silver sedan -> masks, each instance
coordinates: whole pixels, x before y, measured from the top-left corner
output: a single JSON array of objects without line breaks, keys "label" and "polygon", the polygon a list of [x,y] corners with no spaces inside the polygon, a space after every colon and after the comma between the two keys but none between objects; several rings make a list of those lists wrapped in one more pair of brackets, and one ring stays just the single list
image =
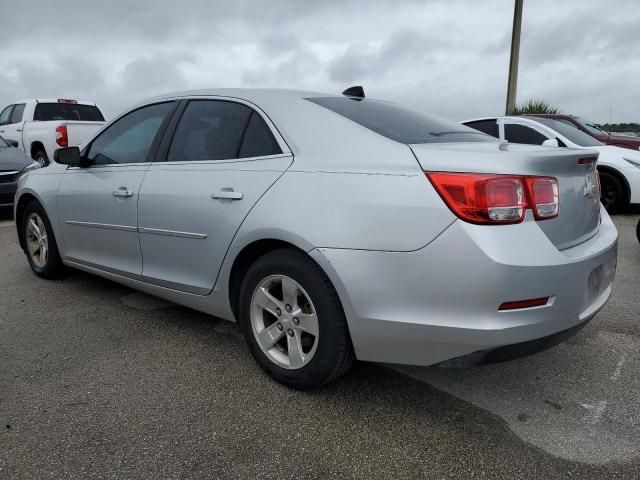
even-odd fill
[{"label": "silver sedan", "polygon": [[224,89],[172,94],[146,101],[113,120],[83,146],[58,150],[53,165],[21,176],[16,197],[15,216],[19,239],[33,272],[44,278],[57,278],[65,266],[83,270],[218,317],[241,323],[251,352],[260,366],[277,380],[300,390],[318,387],[345,373],[355,360],[422,365],[470,365],[518,357],[555,344],[583,327],[609,299],[616,265],[617,231],[599,202],[596,152],[502,143],[475,130],[395,104],[366,98],[361,88],[352,88],[340,95],[296,91]]}]

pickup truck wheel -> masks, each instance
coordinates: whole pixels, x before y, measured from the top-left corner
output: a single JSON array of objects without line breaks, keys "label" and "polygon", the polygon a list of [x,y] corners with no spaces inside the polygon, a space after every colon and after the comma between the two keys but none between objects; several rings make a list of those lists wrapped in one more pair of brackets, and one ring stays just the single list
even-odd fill
[{"label": "pickup truck wheel", "polygon": [[45,167],[46,166],[50,163],[46,153],[42,151],[38,151],[34,156],[34,160],[39,163],[41,167]]}]

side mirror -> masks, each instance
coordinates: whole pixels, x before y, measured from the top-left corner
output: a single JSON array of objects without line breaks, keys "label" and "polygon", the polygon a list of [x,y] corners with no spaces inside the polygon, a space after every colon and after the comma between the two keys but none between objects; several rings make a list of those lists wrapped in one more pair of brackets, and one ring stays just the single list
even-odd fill
[{"label": "side mirror", "polygon": [[19,147],[19,143],[15,140],[7,139],[4,140],[12,147],[17,148]]},{"label": "side mirror", "polygon": [[54,152],[54,158],[55,162],[61,164],[71,166],[80,166],[81,160],[79,147],[69,147],[67,148],[60,148]]},{"label": "side mirror", "polygon": [[549,139],[545,140],[542,144],[542,146],[552,147],[556,147],[557,148],[560,146],[557,138],[552,138],[554,139]]}]

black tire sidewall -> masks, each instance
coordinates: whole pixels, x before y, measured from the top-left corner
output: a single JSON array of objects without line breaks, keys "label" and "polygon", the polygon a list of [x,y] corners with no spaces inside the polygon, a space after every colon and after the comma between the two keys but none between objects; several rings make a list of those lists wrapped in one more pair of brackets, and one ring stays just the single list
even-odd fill
[{"label": "black tire sidewall", "polygon": [[[59,274],[62,266],[57,246],[51,225],[47,216],[40,204],[32,200],[25,208],[22,219],[22,226],[25,243],[25,252],[29,264],[34,273],[45,278],[52,278]],[[32,213],[36,213],[42,220],[46,230],[48,245],[48,254],[47,261],[44,267],[37,267],[33,262],[26,246],[27,238],[27,220]]]},{"label": "black tire sidewall", "polygon": [[[303,389],[316,388],[330,379],[342,362],[343,354],[342,348],[351,347],[343,311],[336,293],[325,275],[313,261],[304,254],[291,250],[279,250],[267,254],[256,261],[249,269],[242,283],[239,300],[239,321],[252,354],[260,366],[275,379],[294,388]],[[278,366],[263,353],[257,342],[251,326],[250,314],[252,297],[256,287],[267,277],[275,274],[286,275],[300,284],[308,294],[315,308],[319,326],[318,344],[314,355],[308,364],[299,369],[291,370]]]},{"label": "black tire sidewall", "polygon": [[[34,160],[41,164],[42,167],[45,167],[49,165],[49,160],[45,152],[39,151],[35,154],[35,156]],[[38,160],[42,158],[42,161]]]},{"label": "black tire sidewall", "polygon": [[608,172],[600,172],[600,178],[601,184],[608,183],[614,186],[616,193],[616,197],[614,201],[611,205],[604,207],[610,212],[616,212],[620,210],[625,202],[625,190],[624,186],[622,182],[619,178],[612,174]]}]

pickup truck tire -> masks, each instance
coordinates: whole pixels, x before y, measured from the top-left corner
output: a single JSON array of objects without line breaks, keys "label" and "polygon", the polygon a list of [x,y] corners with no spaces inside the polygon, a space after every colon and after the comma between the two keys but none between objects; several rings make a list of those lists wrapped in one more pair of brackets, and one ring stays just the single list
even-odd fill
[{"label": "pickup truck tire", "polygon": [[46,167],[50,162],[45,151],[37,151],[34,156],[34,161],[38,162],[41,166],[42,167]]}]

